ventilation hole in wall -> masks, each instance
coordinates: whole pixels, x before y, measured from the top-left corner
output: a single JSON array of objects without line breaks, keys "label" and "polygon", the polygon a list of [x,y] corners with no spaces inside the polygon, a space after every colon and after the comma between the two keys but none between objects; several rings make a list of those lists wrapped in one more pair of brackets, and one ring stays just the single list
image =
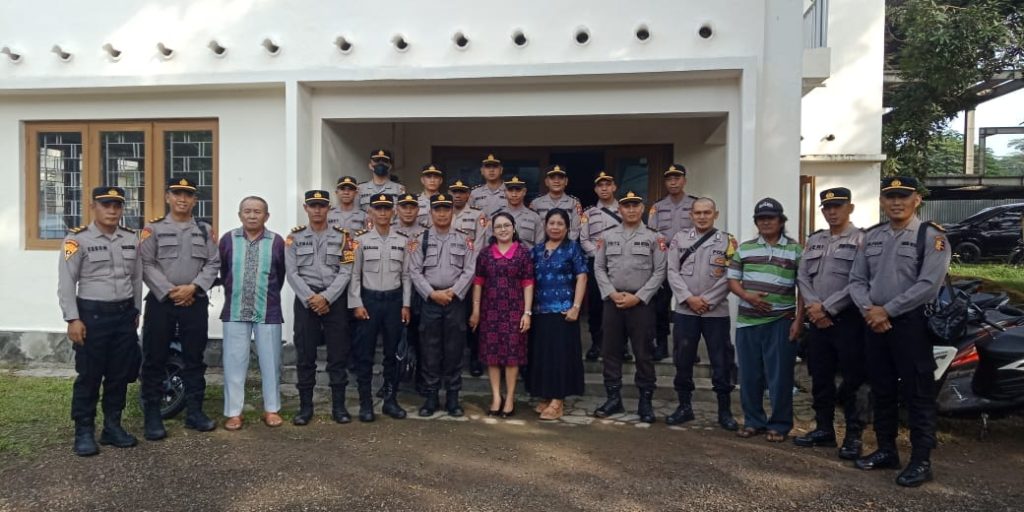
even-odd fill
[{"label": "ventilation hole in wall", "polygon": [[160,42],[157,46],[158,51],[164,59],[169,59],[173,57],[175,52],[174,50],[166,46],[164,43]]},{"label": "ventilation hole in wall", "polygon": [[335,41],[335,45],[341,53],[347,53],[351,52],[352,48],[352,43],[348,41],[344,36],[338,36]]},{"label": "ventilation hole in wall", "polygon": [[227,48],[223,46],[216,40],[211,40],[207,45],[210,50],[218,57],[222,57],[227,53]]},{"label": "ventilation hole in wall", "polygon": [[704,39],[710,39],[713,35],[713,30],[710,24],[706,23],[699,28],[698,33],[699,36]]},{"label": "ventilation hole in wall", "polygon": [[468,47],[470,40],[460,31],[454,34],[452,39],[454,43],[458,49],[465,49]]},{"label": "ventilation hole in wall", "polygon": [[528,44],[528,40],[524,33],[520,30],[516,30],[512,36],[513,43],[518,47],[524,47]]},{"label": "ventilation hole in wall", "polygon": [[392,37],[392,43],[397,50],[402,52],[406,51],[409,47],[409,43],[403,38],[405,37],[399,34]]},{"label": "ventilation hole in wall", "polygon": [[650,39],[651,35],[649,28],[645,25],[641,24],[635,31],[635,36],[639,42],[646,42]]},{"label": "ventilation hole in wall", "polygon": [[59,59],[63,62],[69,62],[73,57],[71,53],[66,51],[59,45],[54,45],[51,50],[55,54],[57,55]]},{"label": "ventilation hole in wall", "polygon": [[576,30],[575,36],[575,40],[578,45],[586,45],[590,40],[590,33],[588,29],[584,27],[582,27]]},{"label": "ventilation hole in wall", "polygon": [[4,46],[0,51],[0,53],[6,56],[11,63],[16,63],[20,62],[23,58],[21,54],[14,52],[10,47]]},{"label": "ventilation hole in wall", "polygon": [[279,54],[281,50],[280,46],[274,41],[270,38],[265,38],[261,43],[264,48],[270,55],[275,56]]},{"label": "ventilation hole in wall", "polygon": [[122,52],[114,47],[109,42],[102,47],[103,49],[111,60],[116,61],[120,59]]}]

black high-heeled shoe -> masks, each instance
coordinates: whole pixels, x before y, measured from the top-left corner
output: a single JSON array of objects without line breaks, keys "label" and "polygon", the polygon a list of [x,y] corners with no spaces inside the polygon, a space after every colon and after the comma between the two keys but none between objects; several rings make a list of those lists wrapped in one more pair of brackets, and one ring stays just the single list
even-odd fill
[{"label": "black high-heeled shoe", "polygon": [[492,410],[488,409],[485,416],[492,417],[500,417],[505,398],[504,395],[500,397],[501,404],[498,409]]},{"label": "black high-heeled shoe", "polygon": [[504,399],[503,402],[503,406],[500,412],[499,417],[505,419],[515,416],[515,398],[511,398],[513,407],[511,411],[504,411]]}]

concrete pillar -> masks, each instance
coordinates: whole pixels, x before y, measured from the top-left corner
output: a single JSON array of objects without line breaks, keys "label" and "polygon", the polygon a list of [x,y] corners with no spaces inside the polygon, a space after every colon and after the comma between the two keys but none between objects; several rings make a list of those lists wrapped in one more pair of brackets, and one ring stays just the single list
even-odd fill
[{"label": "concrete pillar", "polygon": [[964,166],[965,174],[970,175],[974,174],[975,162],[975,153],[974,149],[975,141],[975,109],[970,109],[965,111],[964,126]]}]

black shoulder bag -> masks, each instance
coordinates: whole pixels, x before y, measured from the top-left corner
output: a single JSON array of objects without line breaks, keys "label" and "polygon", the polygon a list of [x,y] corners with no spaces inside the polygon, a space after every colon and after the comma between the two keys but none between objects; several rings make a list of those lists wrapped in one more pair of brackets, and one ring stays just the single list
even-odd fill
[{"label": "black shoulder bag", "polygon": [[[968,295],[952,286],[951,277],[947,271],[945,278],[945,286],[948,297],[948,303],[941,300],[942,295],[941,291],[934,301],[925,305],[924,313],[927,320],[927,326],[935,344],[947,344],[960,338],[966,333],[970,303]],[[930,222],[922,222],[917,235],[917,272],[919,276],[923,265],[927,232]]]},{"label": "black shoulder bag", "polygon": [[685,250],[681,255],[679,261],[680,268],[688,258],[702,245],[712,236],[718,231],[713,228],[699,239],[692,245]]}]

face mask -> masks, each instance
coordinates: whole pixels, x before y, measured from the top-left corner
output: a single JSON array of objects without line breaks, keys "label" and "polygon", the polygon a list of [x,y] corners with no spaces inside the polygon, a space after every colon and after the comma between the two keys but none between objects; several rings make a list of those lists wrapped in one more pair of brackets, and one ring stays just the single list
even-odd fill
[{"label": "face mask", "polygon": [[376,163],[373,168],[373,173],[378,176],[386,176],[390,169],[390,165],[383,163]]}]

